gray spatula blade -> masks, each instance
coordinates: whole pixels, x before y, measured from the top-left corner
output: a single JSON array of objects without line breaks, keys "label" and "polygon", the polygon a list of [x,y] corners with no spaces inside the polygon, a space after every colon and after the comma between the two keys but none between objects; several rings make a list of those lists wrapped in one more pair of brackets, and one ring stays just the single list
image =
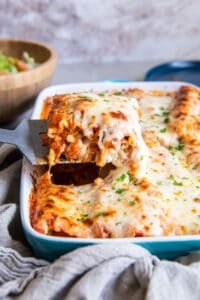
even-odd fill
[{"label": "gray spatula blade", "polygon": [[45,120],[28,120],[30,132],[31,132],[31,138],[35,156],[36,162],[38,164],[45,164],[47,163],[47,159],[46,158],[48,154],[49,150],[50,149],[46,146],[44,146],[41,134],[47,133],[48,126],[47,125],[47,121]]},{"label": "gray spatula blade", "polygon": [[49,149],[43,145],[43,140],[42,142],[41,134],[47,132],[47,120],[23,120],[15,130],[0,129],[0,141],[6,143],[12,144],[17,146],[18,148],[31,163],[35,165],[38,164],[46,164],[47,162],[46,157],[48,153]]}]

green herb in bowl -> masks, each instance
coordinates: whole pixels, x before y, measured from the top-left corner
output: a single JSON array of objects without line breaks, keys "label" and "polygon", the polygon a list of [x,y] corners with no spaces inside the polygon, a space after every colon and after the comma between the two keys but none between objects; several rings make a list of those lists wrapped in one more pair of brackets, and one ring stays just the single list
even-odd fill
[{"label": "green herb in bowl", "polygon": [[0,75],[3,75],[11,73],[16,73],[24,71],[29,70],[35,67],[36,65],[34,58],[30,56],[28,52],[23,52],[22,57],[22,59],[19,59],[12,56],[10,56],[4,55],[1,51],[0,53]]}]

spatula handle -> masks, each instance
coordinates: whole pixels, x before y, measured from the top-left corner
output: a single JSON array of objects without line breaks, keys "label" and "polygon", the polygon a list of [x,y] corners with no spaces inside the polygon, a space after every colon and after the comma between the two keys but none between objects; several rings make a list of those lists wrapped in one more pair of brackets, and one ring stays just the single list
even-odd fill
[{"label": "spatula handle", "polygon": [[18,136],[15,130],[1,129],[0,130],[0,141],[6,143],[16,145],[18,145]]}]

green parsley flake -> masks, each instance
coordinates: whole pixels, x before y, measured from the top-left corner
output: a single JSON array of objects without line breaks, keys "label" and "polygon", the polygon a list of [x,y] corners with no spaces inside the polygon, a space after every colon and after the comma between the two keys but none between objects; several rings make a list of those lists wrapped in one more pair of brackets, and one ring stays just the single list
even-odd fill
[{"label": "green parsley flake", "polygon": [[98,217],[103,216],[105,216],[106,213],[104,212],[99,212],[97,215]]},{"label": "green parsley flake", "polygon": [[167,117],[164,119],[164,123],[169,123],[170,119],[170,117]]},{"label": "green parsley flake", "polygon": [[122,224],[122,222],[120,221],[115,223],[116,226]]},{"label": "green parsley flake", "polygon": [[164,110],[166,109],[162,106],[158,108],[163,111]]},{"label": "green parsley flake", "polygon": [[139,183],[137,178],[133,178],[133,182],[136,187],[138,184]]},{"label": "green parsley flake", "polygon": [[179,144],[174,148],[178,151],[182,151],[180,150],[184,149],[185,145],[184,143],[180,141]]},{"label": "green parsley flake", "polygon": [[119,91],[117,93],[116,91],[113,95],[119,96],[123,94]]},{"label": "green parsley flake", "polygon": [[169,111],[163,111],[162,116],[169,116]]},{"label": "green parsley flake", "polygon": [[132,178],[132,176],[130,172],[128,170],[127,174],[129,178],[130,181]]},{"label": "green parsley flake", "polygon": [[124,188],[119,188],[121,189],[117,189],[116,192],[117,194],[121,194],[126,191],[125,190]]},{"label": "green parsley flake", "polygon": [[94,101],[94,100],[91,96],[85,95],[81,95],[78,97],[89,100],[90,101]]},{"label": "green parsley flake", "polygon": [[128,202],[132,205],[135,205],[137,202],[134,200],[132,200]]},{"label": "green parsley flake", "polygon": [[175,177],[171,174],[169,177],[170,180],[173,180],[172,184],[173,182],[173,185],[177,186],[181,186],[184,184],[181,182],[177,182],[179,181],[175,180]]},{"label": "green parsley flake", "polygon": [[184,149],[185,145],[182,141],[180,141],[177,146],[173,147],[174,146],[169,146],[168,150],[169,150],[172,155],[175,155],[177,151],[180,151]]},{"label": "green parsley flake", "polygon": [[77,221],[81,221],[82,222],[86,221],[87,218],[88,220],[89,215],[85,213],[81,214],[79,218],[78,217]]},{"label": "green parsley flake", "polygon": [[163,128],[159,131],[162,133],[166,133],[167,132],[167,128]]},{"label": "green parsley flake", "polygon": [[173,181],[173,185],[180,186],[184,185],[181,183],[183,182],[179,182],[175,180]]},{"label": "green parsley flake", "polygon": [[124,181],[126,177],[126,174],[123,174],[117,178],[116,181],[119,182]]},{"label": "green parsley flake", "polygon": [[162,185],[162,181],[158,181],[157,184],[157,185],[161,186]]},{"label": "green parsley flake", "polygon": [[173,155],[175,155],[176,151],[176,150],[173,146],[169,146],[168,148],[169,152]]}]

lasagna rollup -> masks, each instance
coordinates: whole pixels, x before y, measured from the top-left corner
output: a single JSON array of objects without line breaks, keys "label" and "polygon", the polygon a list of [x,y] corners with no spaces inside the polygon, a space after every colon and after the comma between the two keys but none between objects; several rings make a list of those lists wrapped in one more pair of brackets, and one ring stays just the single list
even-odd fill
[{"label": "lasagna rollup", "polygon": [[[72,162],[95,162],[97,166],[103,167],[110,162],[117,167],[128,164],[132,174],[137,172],[138,176],[144,166],[147,156],[148,151],[141,134],[141,128],[139,122],[139,114],[140,112],[137,100],[132,97],[118,96],[113,94],[109,95],[89,93],[83,93],[81,94],[68,94],[64,96],[56,97],[53,100],[52,108],[49,115],[48,131],[48,135],[50,143],[49,164],[52,165],[65,161]],[[144,157],[141,163],[141,157]]]},{"label": "lasagna rollup", "polygon": [[182,86],[176,94],[174,107],[172,110],[172,114],[171,125],[172,127],[183,141],[189,144],[200,145],[200,104],[199,106],[200,100],[200,95],[199,90],[191,86]]}]

